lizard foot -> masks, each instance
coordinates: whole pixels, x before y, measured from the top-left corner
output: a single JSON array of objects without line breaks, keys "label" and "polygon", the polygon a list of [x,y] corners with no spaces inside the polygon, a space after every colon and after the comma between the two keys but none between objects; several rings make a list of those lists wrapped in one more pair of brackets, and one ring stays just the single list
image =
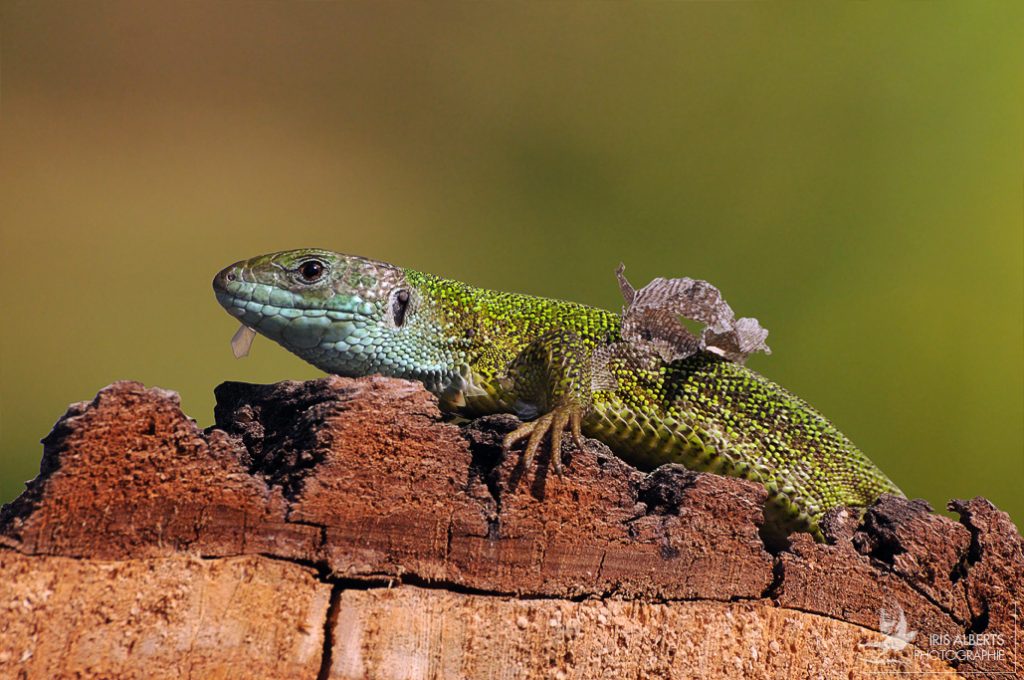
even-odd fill
[{"label": "lizard foot", "polygon": [[557,475],[561,476],[563,472],[561,457],[561,445],[563,434],[568,427],[575,445],[581,450],[585,449],[581,432],[582,409],[574,406],[558,407],[534,420],[523,424],[504,437],[503,444],[503,451],[507,455],[515,443],[528,438],[522,461],[524,468],[528,468],[532,463],[535,456],[545,435],[550,431],[551,447],[551,467]]}]

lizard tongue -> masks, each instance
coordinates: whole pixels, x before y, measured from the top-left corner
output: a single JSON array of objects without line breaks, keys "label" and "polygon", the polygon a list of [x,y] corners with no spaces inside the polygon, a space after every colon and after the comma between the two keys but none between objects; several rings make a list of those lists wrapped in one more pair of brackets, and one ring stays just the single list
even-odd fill
[{"label": "lizard tongue", "polygon": [[236,358],[241,358],[247,356],[256,335],[256,331],[246,325],[242,324],[232,337],[231,342],[231,346],[233,353]]}]

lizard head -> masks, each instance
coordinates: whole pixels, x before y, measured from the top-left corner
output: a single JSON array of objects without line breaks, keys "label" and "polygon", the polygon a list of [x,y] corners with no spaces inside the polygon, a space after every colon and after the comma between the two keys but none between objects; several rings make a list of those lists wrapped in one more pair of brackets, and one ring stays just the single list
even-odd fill
[{"label": "lizard head", "polygon": [[428,384],[442,382],[445,362],[425,325],[430,322],[418,291],[407,279],[405,270],[383,262],[317,249],[301,249],[263,255],[232,264],[215,275],[213,286],[218,302],[247,328],[267,337],[321,369],[338,375],[359,376],[375,373],[419,379]]}]

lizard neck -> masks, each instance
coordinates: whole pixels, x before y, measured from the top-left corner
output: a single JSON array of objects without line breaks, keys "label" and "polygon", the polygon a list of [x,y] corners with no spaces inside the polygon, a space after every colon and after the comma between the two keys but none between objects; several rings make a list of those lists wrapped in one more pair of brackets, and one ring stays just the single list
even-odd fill
[{"label": "lizard neck", "polygon": [[620,337],[620,316],[612,312],[576,303],[540,297],[477,288],[461,282],[406,270],[406,279],[416,290],[420,304],[409,328],[426,348],[426,352],[447,367],[449,380],[435,389],[446,408],[475,415],[499,412],[519,412],[520,406],[502,383],[510,367],[530,344],[550,333],[571,333],[578,337],[580,349],[589,352],[602,345],[618,341]]}]

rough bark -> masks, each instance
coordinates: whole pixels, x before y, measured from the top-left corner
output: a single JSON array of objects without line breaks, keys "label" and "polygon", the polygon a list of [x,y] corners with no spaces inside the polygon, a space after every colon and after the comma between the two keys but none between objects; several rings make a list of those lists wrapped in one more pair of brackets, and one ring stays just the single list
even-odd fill
[{"label": "rough bark", "polygon": [[907,671],[996,678],[1016,671],[1024,562],[1021,537],[1007,516],[983,499],[952,502],[961,522],[932,513],[924,502],[885,497],[861,518],[841,509],[827,519],[827,545],[798,534],[787,548],[767,550],[759,531],[765,494],[759,485],[667,466],[648,474],[635,471],[593,440],[586,452],[565,444],[566,476],[549,475],[544,457],[533,470],[501,455],[499,441],[518,422],[510,416],[490,416],[461,427],[444,421],[433,398],[416,384],[381,378],[331,379],[263,386],[228,383],[217,388],[216,425],[204,431],[181,412],[176,394],[124,381],[102,390],[92,402],[72,405],[45,440],[40,476],[0,514],[0,677],[408,677],[895,677]]}]

